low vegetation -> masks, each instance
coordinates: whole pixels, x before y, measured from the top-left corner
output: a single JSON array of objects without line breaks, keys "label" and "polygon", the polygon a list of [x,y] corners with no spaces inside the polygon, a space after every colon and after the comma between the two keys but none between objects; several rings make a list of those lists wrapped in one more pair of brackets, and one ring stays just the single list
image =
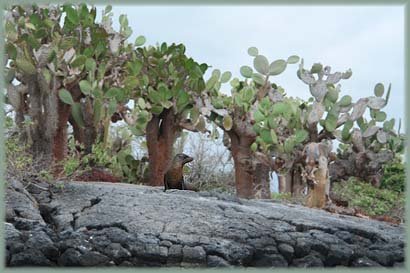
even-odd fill
[{"label": "low vegetation", "polygon": [[388,163],[383,166],[383,172],[384,174],[381,180],[381,184],[379,188],[386,189],[397,192],[404,192],[405,190],[406,180],[406,176],[405,167],[402,161],[401,157],[396,157],[392,162]]},{"label": "low vegetation", "polygon": [[348,207],[353,208],[366,215],[373,216],[387,216],[403,221],[405,200],[404,192],[400,191],[398,192],[390,189],[382,188],[377,188],[366,182],[360,181],[355,178],[351,178],[347,181],[333,184],[333,192],[340,197],[348,202]]}]

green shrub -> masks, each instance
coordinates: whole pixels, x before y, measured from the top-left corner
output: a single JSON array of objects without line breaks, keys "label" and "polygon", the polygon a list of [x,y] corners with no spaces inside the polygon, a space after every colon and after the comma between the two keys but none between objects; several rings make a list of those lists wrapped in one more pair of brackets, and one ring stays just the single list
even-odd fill
[{"label": "green shrub", "polygon": [[74,157],[70,157],[66,159],[64,165],[64,174],[68,177],[74,174],[77,169],[78,169],[80,165],[80,161],[78,158]]},{"label": "green shrub", "polygon": [[6,165],[7,171],[10,175],[17,177],[22,177],[23,174],[29,170],[30,170],[33,164],[33,159],[32,155],[28,151],[28,147],[21,144],[16,136],[13,136],[6,138],[5,143]]},{"label": "green shrub", "polygon": [[40,170],[38,174],[41,179],[50,183],[51,182],[52,182],[54,178],[52,174],[49,170]]},{"label": "green shrub", "polygon": [[11,135],[6,137],[5,142],[5,147],[6,175],[7,180],[12,178],[24,183],[30,183],[33,181],[37,181],[50,182],[54,179],[51,171],[51,166],[50,166],[42,161],[42,158],[36,158],[31,154],[29,145],[25,144],[22,144],[17,135]]},{"label": "green shrub", "polygon": [[394,161],[390,163],[383,166],[383,172],[384,172],[383,176],[381,180],[381,184],[380,188],[385,189],[386,189],[398,192],[404,192],[405,190],[406,176],[404,164],[402,162],[401,157],[396,157]]},{"label": "green shrub", "polygon": [[123,178],[124,182],[133,183],[139,183],[143,182],[147,179],[148,165],[148,159],[143,157],[142,159],[136,159],[131,155],[130,151],[123,150],[116,154],[113,158],[114,164],[110,167],[114,174],[118,176]]},{"label": "green shrub", "polygon": [[[131,145],[128,144],[117,151],[113,151],[113,149],[104,148],[103,143],[99,142],[93,145],[91,153],[84,155],[78,152],[73,138],[71,138],[69,142],[69,153],[64,162],[64,173],[67,178],[78,175],[94,167],[108,169],[112,174],[123,182],[134,183],[139,183],[143,182],[147,175],[148,164],[147,160],[143,158],[140,160],[134,158],[131,153]],[[82,148],[80,144],[80,150]]]},{"label": "green shrub", "polygon": [[290,201],[292,198],[291,193],[280,193],[272,192],[271,195],[271,199],[279,201]]},{"label": "green shrub", "polygon": [[333,187],[333,191],[336,195],[345,200],[348,201],[349,207],[357,209],[370,216],[388,216],[395,215],[395,211],[402,209],[404,206],[404,196],[403,192],[398,192],[393,190],[376,188],[368,183],[360,181],[355,178],[351,177],[347,182],[334,183]]}]

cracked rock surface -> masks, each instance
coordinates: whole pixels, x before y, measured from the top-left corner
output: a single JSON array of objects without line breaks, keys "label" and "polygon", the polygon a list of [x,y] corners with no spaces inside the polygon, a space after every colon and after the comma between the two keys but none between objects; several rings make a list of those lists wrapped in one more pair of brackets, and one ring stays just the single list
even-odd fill
[{"label": "cracked rock surface", "polygon": [[20,182],[10,181],[6,193],[6,266],[101,266],[105,265],[134,266],[225,267],[230,266],[259,267],[308,267],[343,266],[402,267],[404,263],[404,227],[378,221],[332,214],[325,211],[298,206],[271,202],[239,199],[231,196],[187,191],[170,191],[163,193],[162,189],[129,184],[93,183],[70,182],[61,187],[49,186],[45,183],[39,187],[29,186],[26,191]]}]

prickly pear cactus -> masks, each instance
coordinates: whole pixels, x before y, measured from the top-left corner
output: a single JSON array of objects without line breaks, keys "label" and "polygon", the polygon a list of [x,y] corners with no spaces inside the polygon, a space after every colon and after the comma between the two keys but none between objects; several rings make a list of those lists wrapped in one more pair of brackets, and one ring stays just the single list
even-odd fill
[{"label": "prickly pear cactus", "polygon": [[[375,85],[374,96],[363,97],[356,102],[352,102],[352,97],[345,95],[339,99],[340,85],[334,86],[340,79],[347,79],[351,74],[350,70],[344,73],[337,72],[331,75],[329,67],[322,68],[321,64],[314,64],[310,71],[304,70],[302,64],[298,72],[299,78],[309,86],[311,94],[314,98],[313,104],[307,107],[308,111],[307,127],[311,136],[315,136],[314,132],[317,131],[318,140],[327,139],[336,139],[341,143],[337,152],[340,159],[350,160],[350,171],[346,170],[349,175],[358,176],[366,180],[372,180],[377,185],[380,178],[381,165],[392,159],[395,153],[403,152],[404,145],[404,135],[400,134],[400,124],[398,132],[394,130],[395,119],[386,120],[387,114],[382,109],[387,105],[391,90],[390,84],[384,98],[385,88],[381,82]],[[342,178],[337,173],[341,171],[340,164],[336,162],[332,177],[334,181]],[[370,120],[366,119],[365,114],[370,115]],[[317,130],[318,122],[321,129]],[[313,75],[318,74],[316,79]],[[328,76],[325,80],[323,76]]]},{"label": "prickly pear cactus", "polygon": [[[341,96],[340,80],[349,78],[352,74],[350,69],[343,73],[339,72],[331,73],[331,68],[318,63],[314,64],[310,70],[304,69],[302,60],[297,74],[300,79],[309,86],[309,90],[312,96],[308,101],[299,103],[301,122],[297,125],[308,132],[308,136],[304,139],[305,143],[328,141],[336,139],[341,143],[339,147],[339,159],[349,158],[350,163],[354,162],[354,166],[350,168],[349,175],[358,175],[365,179],[379,180],[380,175],[376,175],[380,170],[382,164],[392,158],[394,154],[402,151],[404,146],[403,142],[404,136],[394,130],[394,119],[386,121],[387,115],[382,110],[388,103],[391,87],[390,85],[384,98],[384,84],[378,83],[374,89],[374,96],[360,98],[357,102],[353,102],[351,97],[347,95]],[[297,151],[300,145],[293,150],[296,157],[293,161],[288,161],[294,166],[285,169],[297,169],[297,164],[306,165],[303,160],[296,158],[304,155]],[[333,171],[331,179],[340,179],[340,176]],[[339,163],[335,162],[333,170],[337,169],[342,170]],[[368,122],[365,117],[366,112],[372,119]],[[288,158],[281,155],[272,154],[277,157]]]},{"label": "prickly pear cactus", "polygon": [[298,101],[293,99],[284,97],[285,93],[283,88],[269,81],[270,77],[278,75],[285,71],[288,64],[293,64],[299,61],[299,56],[291,56],[286,60],[280,59],[270,63],[266,57],[260,54],[254,46],[248,49],[248,54],[253,57],[253,68],[246,66],[240,67],[240,72],[244,79],[242,80],[235,78],[230,81],[232,95],[228,96],[219,92],[220,84],[228,81],[230,77],[230,73],[226,72],[221,75],[218,69],[214,71],[211,78],[207,82],[207,90],[209,97],[205,99],[205,107],[201,107],[201,111],[209,117],[222,129],[228,134],[235,134],[252,138],[251,149],[255,152],[257,151],[266,152],[270,149],[279,149],[280,152],[286,151],[290,153],[294,146],[302,142],[307,136],[307,132],[303,130],[293,130],[300,127],[300,116],[301,112],[298,106]]},{"label": "prickly pear cactus", "polygon": [[143,135],[149,121],[154,117],[160,117],[166,112],[171,112],[175,117],[175,122],[179,127],[193,131],[197,131],[206,132],[205,120],[200,114],[199,110],[195,104],[195,98],[205,89],[205,83],[203,79],[203,75],[208,68],[208,64],[199,64],[185,55],[185,46],[181,44],[170,44],[162,43],[162,45],[139,48],[132,54],[131,58],[127,63],[127,71],[128,83],[132,86],[133,90],[131,94],[135,106],[133,111],[128,114],[128,120],[132,130],[135,135]]},{"label": "prickly pear cactus", "polygon": [[[224,143],[231,149],[235,164],[237,191],[241,197],[249,197],[256,188],[261,189],[261,183],[269,186],[269,181],[257,181],[257,171],[261,164],[269,166],[263,173],[268,172],[270,167],[275,168],[279,166],[271,157],[265,155],[270,151],[275,151],[291,153],[294,146],[302,142],[307,135],[306,131],[293,129],[298,127],[300,111],[296,102],[292,99],[285,98],[284,89],[269,81],[270,77],[283,73],[288,65],[299,62],[299,56],[291,56],[285,60],[281,59],[269,62],[267,58],[259,53],[255,47],[250,47],[248,53],[253,59],[253,67],[243,66],[239,69],[243,79],[233,78],[230,82],[231,88],[231,96],[226,95],[219,91],[221,84],[227,82],[231,76],[230,72],[222,73],[218,70],[214,70],[205,87],[206,91],[201,95],[201,99],[198,103],[201,113],[224,131]],[[255,173],[249,179],[241,173]],[[267,188],[262,196],[270,195]]]},{"label": "prickly pear cactus", "polygon": [[[303,69],[304,62],[302,58],[297,74],[300,79],[309,86],[309,89],[312,96],[308,101],[284,96],[271,106],[265,102],[260,104],[258,108],[253,112],[256,122],[253,126],[254,130],[259,134],[252,148],[282,163],[274,169],[282,175],[286,175],[289,171],[298,169],[298,165],[303,166],[303,151],[306,144],[314,142],[318,143],[324,140],[329,140],[334,139],[333,132],[348,120],[348,113],[354,106],[350,96],[339,96],[341,85],[334,86],[341,80],[349,78],[352,74],[350,70],[343,73],[339,72],[331,73],[331,68],[318,63],[314,64],[310,70]],[[281,94],[284,94],[283,88]]]},{"label": "prickly pear cactus", "polygon": [[338,155],[338,160],[332,170],[332,180],[346,179],[349,176],[356,176],[377,186],[379,186],[382,173],[382,166],[388,162],[394,159],[395,155],[403,153],[405,144],[405,135],[400,133],[401,127],[401,119],[395,129],[395,118],[388,119],[386,113],[381,110],[387,105],[390,94],[391,86],[389,85],[385,99],[382,97],[384,93],[384,84],[378,83],[374,89],[375,96],[360,99],[357,104],[362,108],[356,111],[364,112],[363,108],[368,109],[370,118],[369,120],[363,115],[356,119],[355,122],[346,123],[344,128],[340,131],[335,132],[335,135],[341,143],[337,149]]},{"label": "prickly pear cactus", "polygon": [[[61,5],[40,6],[35,5],[13,6],[7,10],[5,23],[6,35],[6,50],[8,61],[6,68],[8,87],[8,100],[17,112],[21,109],[31,109],[24,114],[31,116],[35,111],[34,107],[44,104],[48,116],[54,117],[54,124],[49,124],[48,128],[56,128],[58,100],[66,104],[77,126],[82,128],[87,125],[84,120],[84,116],[91,117],[91,126],[98,127],[102,121],[105,131],[104,141],[106,140],[111,116],[116,111],[118,106],[128,102],[127,96],[133,87],[129,83],[131,79],[123,76],[123,72],[127,69],[126,63],[135,47],[140,45],[145,38],[139,37],[135,44],[129,44],[125,41],[132,33],[125,15],[120,15],[120,31],[115,31],[112,27],[112,19],[111,6],[107,6],[103,11],[101,22],[96,22],[96,7],[89,7],[85,4],[73,5],[69,4]],[[33,100],[49,96],[44,102],[32,103]],[[13,82],[14,78],[21,83],[16,86]],[[49,135],[54,134],[52,129]],[[91,109],[86,107],[91,104]],[[31,92],[30,96],[26,95]]]},{"label": "prickly pear cactus", "polygon": [[[391,86],[390,84],[385,98],[382,97],[384,93],[384,85],[380,83],[377,83],[374,89],[375,96],[360,99],[356,105],[356,109],[353,109],[350,120],[356,118],[355,120],[357,127],[353,129],[353,122],[347,123],[341,132],[336,133],[336,135],[340,141],[346,144],[351,144],[353,149],[358,152],[371,151],[377,153],[383,149],[387,149],[395,153],[399,153],[403,151],[404,146],[403,137],[400,133],[401,124],[399,124],[397,132],[394,127],[395,123],[395,119],[391,119],[387,120],[387,114],[381,110],[387,105],[390,94]],[[366,119],[363,114],[359,117],[356,113],[364,113],[366,106],[369,111],[370,116],[370,120]]]}]

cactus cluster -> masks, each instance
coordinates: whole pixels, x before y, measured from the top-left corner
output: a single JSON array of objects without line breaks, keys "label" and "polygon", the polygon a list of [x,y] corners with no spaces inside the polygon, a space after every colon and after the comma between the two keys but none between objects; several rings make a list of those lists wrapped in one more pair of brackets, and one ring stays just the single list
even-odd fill
[{"label": "cactus cluster", "polygon": [[195,107],[195,98],[205,87],[205,83],[203,79],[203,75],[208,67],[208,64],[199,64],[185,55],[185,46],[181,44],[178,45],[174,44],[169,45],[163,43],[155,47],[151,46],[137,49],[132,55],[131,59],[126,64],[128,68],[126,75],[132,80],[132,90],[130,97],[135,101],[135,106],[129,118],[132,132],[136,135],[144,135],[146,126],[153,116],[160,116],[165,111],[171,111],[177,118],[179,123],[183,126],[191,126],[192,130],[205,131],[205,122],[204,118],[200,116],[199,110]]},{"label": "cactus cluster", "polygon": [[[309,72],[304,70],[302,63],[298,74],[299,78],[304,82],[309,85],[311,94],[316,99],[312,105],[307,122],[309,126],[319,121],[320,125],[327,131],[331,133],[339,141],[344,144],[350,144],[354,145],[357,151],[364,151],[366,146],[376,153],[383,148],[387,148],[395,152],[401,152],[403,149],[403,142],[400,136],[400,125],[397,133],[394,128],[395,119],[386,120],[387,114],[381,110],[387,105],[390,96],[391,88],[390,84],[384,99],[385,86],[381,83],[376,83],[374,90],[374,96],[360,98],[357,102],[353,103],[351,97],[347,95],[341,97],[339,101],[340,85],[334,86],[340,79],[348,79],[352,74],[350,70],[343,73],[337,72],[330,75],[330,66],[323,69],[321,64],[314,64]],[[365,114],[368,108],[371,120],[366,121]],[[327,112],[326,119],[321,119],[324,112]],[[314,79],[313,74],[318,74],[318,80]],[[323,75],[327,76],[326,80],[323,80]]]},{"label": "cactus cluster", "polygon": [[[383,84],[379,83],[374,87],[374,96],[364,97],[355,102],[347,95],[342,95],[340,81],[348,79],[352,74],[351,70],[331,73],[331,67],[316,63],[309,69],[304,69],[304,61],[295,55],[271,62],[254,47],[248,48],[248,53],[253,59],[253,66],[242,66],[239,70],[242,78],[232,78],[232,72],[215,69],[206,81],[204,75],[209,66],[204,63],[200,64],[187,56],[185,45],[164,43],[153,46],[141,47],[145,42],[145,36],[138,36],[134,43],[127,42],[132,33],[125,15],[119,17],[120,29],[113,30],[111,5],[103,9],[101,22],[96,22],[96,8],[84,4],[74,5],[67,4],[60,6],[12,6],[6,11],[5,18],[7,65],[6,63],[7,101],[16,110],[16,124],[21,124],[28,117],[32,119],[32,137],[46,146],[54,142],[58,144],[58,136],[67,138],[66,126],[68,121],[73,125],[75,138],[83,135],[92,136],[92,141],[102,138],[104,144],[108,143],[109,128],[112,121],[124,119],[133,135],[146,135],[149,158],[151,185],[158,185],[169,161],[175,139],[182,130],[208,132],[207,120],[214,126],[211,136],[218,137],[217,126],[224,131],[224,142],[231,150],[235,164],[237,189],[239,196],[250,197],[254,194],[248,187],[260,189],[260,184],[269,185],[268,177],[260,174],[272,170],[284,174],[296,169],[296,165],[301,163],[304,148],[309,144],[336,139],[340,142],[339,156],[346,158],[353,153],[365,153],[369,157],[385,152],[398,153],[403,151],[404,136],[394,129],[395,119],[387,120],[387,114],[382,110],[389,100],[391,85],[386,92]],[[286,95],[284,88],[269,80],[282,73],[290,66],[298,63],[297,77],[309,87],[311,96],[307,101]],[[125,171],[132,172],[136,161],[128,156],[123,158],[123,165],[132,166]],[[231,96],[220,91],[223,84],[230,82]],[[131,101],[134,106],[132,110],[127,107]],[[366,109],[371,119],[365,119]]]},{"label": "cactus cluster", "polygon": [[[395,153],[401,153],[404,148],[404,136],[400,133],[401,121],[399,121],[398,130],[395,130],[395,120],[394,118],[387,120],[387,114],[381,110],[386,106],[389,99],[391,88],[390,84],[385,98],[382,97],[385,89],[383,83],[377,83],[374,89],[374,96],[359,99],[351,115],[351,121],[346,123],[342,130],[335,132],[337,139],[344,144],[349,144],[339,147],[343,150],[351,146],[357,152],[371,151],[377,153],[383,149],[387,149]],[[366,107],[369,109],[370,120],[366,119],[363,114]],[[353,121],[356,122],[357,127],[353,128]]]},{"label": "cactus cluster", "polygon": [[278,139],[275,130],[279,128],[284,117],[291,120],[291,122],[297,122],[296,116],[298,111],[297,106],[292,100],[285,99],[283,96],[284,91],[281,87],[269,82],[269,77],[278,75],[284,71],[288,64],[296,63],[300,58],[296,56],[289,57],[287,61],[281,59],[269,63],[268,59],[264,56],[259,54],[257,48],[253,47],[248,50],[249,55],[255,57],[253,62],[255,71],[250,66],[241,66],[240,72],[244,79],[233,78],[230,82],[231,88],[231,96],[226,95],[219,90],[222,83],[228,82],[231,76],[230,72],[221,73],[219,70],[214,70],[211,77],[207,82],[206,87],[206,91],[202,96],[204,104],[200,111],[226,132],[235,131],[248,134],[257,137],[259,144],[263,145],[265,152],[270,145],[278,144]]},{"label": "cactus cluster", "polygon": [[[21,92],[16,92],[17,88],[11,83],[14,78],[27,88],[34,85],[27,81],[27,77],[33,77],[38,81],[39,90],[47,96],[58,96],[61,101],[68,105],[76,127],[94,127],[94,131],[98,131],[98,127],[104,127],[104,142],[106,142],[111,117],[118,107],[128,102],[128,95],[132,87],[129,78],[123,78],[123,72],[128,68],[126,64],[131,51],[142,43],[145,38],[139,37],[134,45],[126,42],[132,32],[125,15],[120,16],[120,31],[115,31],[112,27],[112,18],[111,6],[107,6],[103,11],[101,24],[96,22],[96,8],[88,8],[86,4],[74,5],[66,4],[62,6],[14,6],[7,12],[6,19],[6,49],[10,63],[6,69],[9,86],[8,98],[14,108],[18,110],[16,103],[30,104],[29,99],[22,99]],[[48,111],[50,116],[58,116],[57,101],[54,101],[53,110]]]}]

